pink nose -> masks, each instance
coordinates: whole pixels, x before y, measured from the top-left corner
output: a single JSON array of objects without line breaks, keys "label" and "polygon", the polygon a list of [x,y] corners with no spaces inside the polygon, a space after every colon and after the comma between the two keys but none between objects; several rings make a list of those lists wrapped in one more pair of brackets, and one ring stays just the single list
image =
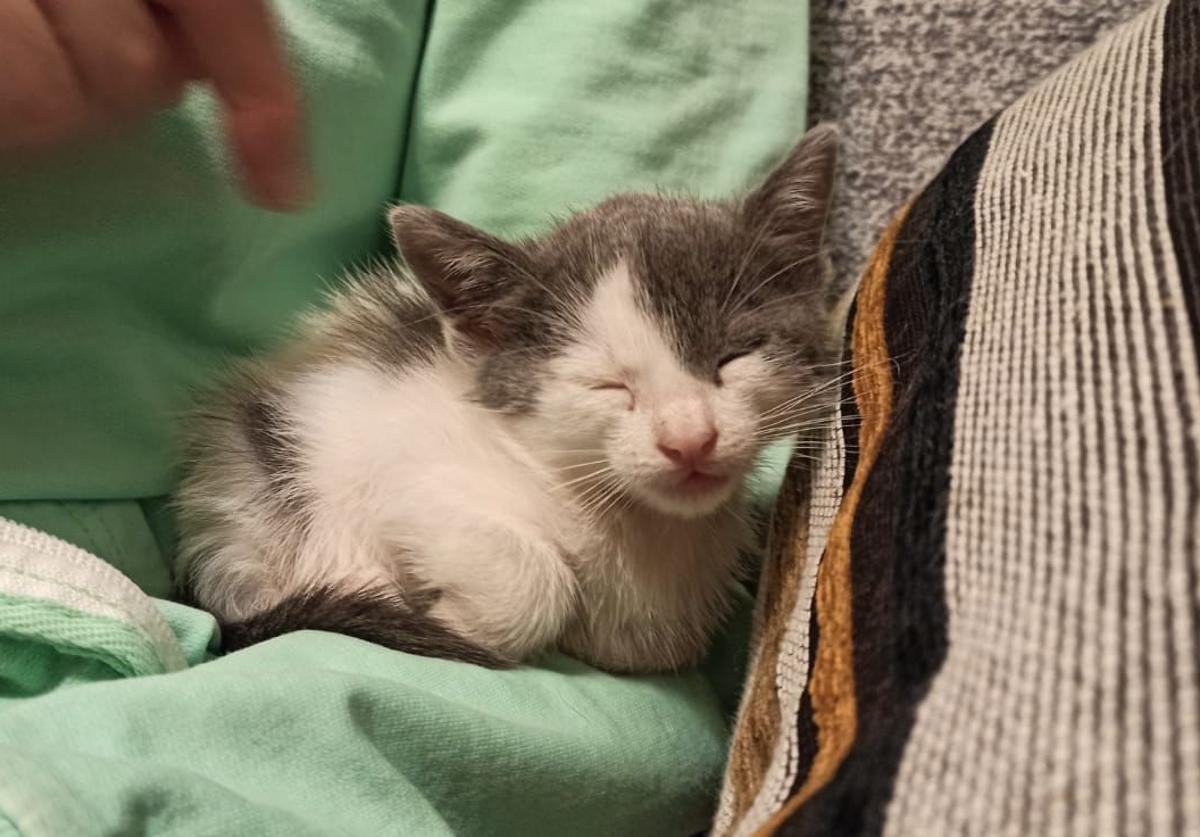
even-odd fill
[{"label": "pink nose", "polygon": [[714,452],[718,439],[718,431],[710,426],[701,430],[684,435],[660,436],[657,445],[659,451],[674,464],[682,466],[693,467],[704,462]]}]

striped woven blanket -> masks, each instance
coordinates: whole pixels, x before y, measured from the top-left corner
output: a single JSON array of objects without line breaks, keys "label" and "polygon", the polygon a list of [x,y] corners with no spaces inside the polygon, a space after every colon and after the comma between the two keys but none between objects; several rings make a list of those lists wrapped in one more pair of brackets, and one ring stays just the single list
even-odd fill
[{"label": "striped woven blanket", "polygon": [[718,833],[949,835],[954,834],[1200,834],[1200,159],[1200,1],[1159,2],[1068,64],[973,134],[880,239],[862,281],[848,337],[853,366],[839,425],[830,431],[819,464],[796,460],[781,502],[760,594],[757,640],[716,829]]}]

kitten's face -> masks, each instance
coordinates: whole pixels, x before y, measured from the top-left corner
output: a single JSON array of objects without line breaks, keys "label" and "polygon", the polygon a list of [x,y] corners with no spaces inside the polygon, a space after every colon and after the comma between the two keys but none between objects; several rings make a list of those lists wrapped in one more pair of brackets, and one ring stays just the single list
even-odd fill
[{"label": "kitten's face", "polygon": [[[686,204],[655,198],[617,199],[575,223],[589,230],[586,252],[608,252],[607,263],[593,267],[588,281],[573,282],[569,276],[586,274],[570,257],[557,266],[565,275],[543,274],[547,284],[582,298],[562,323],[563,342],[529,374],[514,400],[484,384],[493,406],[503,409],[520,402],[536,380],[536,401],[516,419],[524,437],[550,459],[561,482],[578,487],[586,505],[600,507],[617,490],[660,511],[688,517],[710,513],[731,499],[768,441],[785,437],[801,419],[818,420],[817,406],[837,394],[824,385],[835,371],[840,341],[822,300],[771,274],[784,266],[773,259],[755,259],[749,248],[753,239],[732,208]],[[803,269],[820,279],[824,264],[814,257]],[[503,365],[503,351],[495,362],[485,365],[483,376]],[[619,240],[600,244],[613,228],[620,230]],[[547,321],[544,332],[557,328]]]},{"label": "kitten's face", "polygon": [[[814,131],[760,189],[740,204],[720,204],[647,196],[621,196],[570,219],[545,238],[522,246],[504,244],[439,215],[434,219],[446,236],[430,232],[428,210],[404,208],[396,212],[397,237],[411,266],[451,316],[460,337],[479,357],[478,396],[487,407],[509,414],[514,428],[552,470],[558,483],[576,492],[585,508],[598,512],[635,501],[667,514],[692,518],[717,511],[737,492],[765,445],[819,421],[832,399],[840,346],[840,308],[829,296],[829,269],[819,249],[833,162],[832,134]],[[443,279],[430,288],[433,270]]]}]

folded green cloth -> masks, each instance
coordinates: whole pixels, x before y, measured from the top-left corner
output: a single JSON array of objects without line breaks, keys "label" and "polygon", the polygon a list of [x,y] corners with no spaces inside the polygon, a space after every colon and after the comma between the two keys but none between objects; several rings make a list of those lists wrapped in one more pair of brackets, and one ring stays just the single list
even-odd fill
[{"label": "folded green cloth", "polygon": [[462,664],[410,656],[330,633],[295,634],[187,669],[205,659],[214,628],[210,617],[191,608],[151,600],[110,566],[55,538],[0,520],[0,815],[24,835],[161,833],[200,834],[660,834],[704,823],[707,793],[718,778],[725,742],[722,712],[699,674],[619,679],[558,656],[538,668],[497,673]]},{"label": "folded green cloth", "polygon": [[655,186],[730,195],[771,166],[804,127],[807,7],[789,0],[683,3],[417,0],[280,0],[277,6],[306,95],[321,202],[306,213],[275,215],[246,206],[232,187],[210,97],[199,91],[145,131],[0,171],[0,514],[62,537],[82,550],[8,523],[0,524],[0,821],[22,834],[688,834],[703,827],[713,805],[744,634],[726,635],[706,674],[616,678],[555,655],[535,667],[500,673],[403,655],[340,636],[301,632],[219,659],[210,616],[169,602],[172,525],[162,497],[173,488],[174,431],[189,388],[213,375],[226,355],[265,347],[348,266],[382,252],[384,203],[395,198],[429,203],[503,234],[537,231],[556,213],[625,189]]}]

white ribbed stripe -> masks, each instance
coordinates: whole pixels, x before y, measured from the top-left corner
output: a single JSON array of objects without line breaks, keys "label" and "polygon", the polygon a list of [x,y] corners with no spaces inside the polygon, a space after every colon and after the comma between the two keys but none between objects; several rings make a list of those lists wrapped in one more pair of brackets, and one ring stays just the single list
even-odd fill
[{"label": "white ribbed stripe", "polygon": [[[1167,377],[1175,360],[1165,350],[1165,330],[1154,255],[1156,240],[1152,225],[1159,220],[1165,225],[1167,218],[1150,219],[1146,200],[1150,185],[1144,181],[1141,188],[1130,189],[1121,193],[1121,216],[1136,219],[1124,237],[1125,257],[1133,265],[1139,297],[1133,321],[1139,360],[1138,380],[1148,384],[1154,395],[1141,393],[1139,423],[1158,430],[1157,444],[1144,446],[1139,457],[1141,467],[1139,483],[1147,481],[1158,489],[1153,493],[1140,491],[1144,529],[1135,555],[1145,556],[1143,585],[1139,598],[1141,634],[1127,629],[1131,661],[1141,655],[1147,689],[1142,701],[1150,731],[1149,741],[1140,741],[1150,778],[1146,800],[1150,833],[1168,834],[1174,817],[1173,801],[1179,794],[1171,768],[1174,715],[1165,625],[1167,592],[1165,581],[1171,497],[1163,449],[1171,450],[1173,455],[1181,449],[1177,405],[1172,403],[1164,409],[1162,400],[1174,386]],[[1138,46],[1138,73],[1131,75],[1127,92],[1134,106],[1123,113],[1126,141],[1122,146],[1122,162],[1132,170],[1147,167],[1146,131],[1159,132],[1160,113],[1147,114],[1152,78],[1161,76],[1161,47],[1156,53],[1155,42],[1161,43],[1161,34],[1156,27],[1146,27]],[[1151,73],[1152,61],[1160,68],[1158,73]],[[1171,247],[1169,240],[1156,242]]]},{"label": "white ribbed stripe", "polygon": [[[1094,425],[1097,398],[1091,375],[1084,374],[1081,364],[1090,364],[1095,347],[1090,328],[1079,327],[1086,318],[1091,287],[1081,272],[1086,263],[1085,237],[1080,235],[1089,185],[1086,125],[1096,125],[1108,86],[1108,65],[1097,65],[1102,53],[1098,51],[1081,59],[1069,72],[1073,83],[1061,91],[1073,106],[1064,118],[1069,141],[1051,146],[1048,159],[1054,173],[1047,178],[1047,190],[1060,183],[1070,184],[1066,190],[1053,192],[1053,248],[1058,257],[1050,268],[1057,275],[1056,292],[1044,301],[1054,322],[1048,345],[1058,348],[1056,381],[1050,404],[1059,405],[1060,415],[1085,417],[1080,421],[1060,421],[1062,444],[1054,445],[1053,495],[1064,498],[1066,518],[1057,525],[1044,515],[1054,533],[1065,524],[1063,536],[1051,550],[1067,556],[1074,570],[1070,595],[1076,601],[1091,601],[1103,556],[1094,526],[1085,524],[1088,511],[1103,506],[1087,489],[1098,487],[1099,479],[1087,483],[1081,449],[1098,449]],[[1096,753],[1085,753],[1092,740],[1093,714],[1079,706],[1077,727],[1072,728],[1071,703],[1060,694],[1052,699],[1053,710],[1043,721],[1055,730],[1052,758],[1056,767],[1076,760],[1093,764]],[[1088,664],[1084,661],[1096,643],[1083,641],[1081,620],[1067,619],[1055,658],[1057,687],[1069,687],[1072,681],[1081,681]],[[1064,834],[1071,823],[1090,834],[1095,830],[1093,782],[1081,782],[1073,789],[1074,809],[1067,804],[1066,794],[1052,799],[1050,811],[1052,834]],[[999,822],[1020,822],[1021,813],[1012,794]],[[1052,304],[1058,294],[1073,301],[1072,306]],[[1047,426],[1056,426],[1055,416],[1047,414]],[[1084,702],[1094,696],[1095,689],[1082,694]],[[1099,83],[1088,83],[1099,76]],[[1081,736],[1080,727],[1089,731]]]},{"label": "white ribbed stripe", "polygon": [[901,764],[885,827],[888,834],[1045,834],[1120,835],[1200,832],[1200,725],[1197,721],[1196,593],[1187,587],[1186,535],[1198,512],[1180,451],[1198,440],[1183,419],[1200,417],[1200,378],[1167,227],[1159,122],[1164,3],[1065,68],[998,118],[976,192],[975,266],[957,396],[947,544],[948,656],[921,707]]},{"label": "white ribbed stripe", "polygon": [[146,639],[166,672],[185,669],[187,665],[177,639],[151,600],[130,580],[100,558],[48,534],[0,517],[0,592],[14,597],[45,601],[83,613],[123,622]]},{"label": "white ribbed stripe", "polygon": [[[1102,486],[1102,504],[1087,506],[1092,526],[1103,531],[1098,562],[1101,568],[1098,599],[1084,601],[1099,613],[1100,633],[1096,651],[1083,657],[1098,660],[1097,676],[1084,679],[1081,689],[1085,703],[1094,697],[1100,708],[1100,723],[1091,733],[1095,741],[1097,824],[1110,833],[1119,822],[1122,800],[1122,756],[1114,731],[1118,729],[1117,708],[1121,690],[1104,686],[1120,679],[1122,650],[1119,599],[1124,546],[1122,540],[1124,525],[1120,512],[1102,513],[1106,509],[1117,509],[1123,500],[1119,453],[1119,422],[1112,405],[1119,403],[1114,376],[1097,372],[1111,363],[1106,348],[1119,339],[1119,332],[1110,332],[1107,316],[1111,282],[1100,281],[1098,271],[1084,275],[1078,287],[1091,306],[1082,309],[1081,331],[1096,334],[1090,373],[1081,378],[1089,394],[1096,398],[1093,410],[1085,416],[1095,422],[1100,443],[1087,461],[1094,464],[1088,479]],[[1090,265],[1105,265],[1110,233],[1105,216],[1095,213],[1082,219],[1087,233],[1087,254]],[[1108,156],[1097,152],[1085,125],[1083,152],[1092,163],[1091,190],[1096,195],[1104,195],[1106,183],[1112,183]],[[1101,106],[1096,114],[1095,131],[1100,134],[1115,132],[1116,110]],[[1109,100],[1107,89],[1115,87],[1120,68],[1114,64],[1106,67],[1101,98],[1106,106]],[[1100,451],[1108,453],[1102,461]]]},{"label": "white ribbed stripe", "polygon": [[[759,792],[738,825],[736,836],[751,834],[764,824],[785,800],[795,780],[798,767],[797,737],[800,700],[807,684],[810,662],[810,629],[813,599],[818,571],[830,529],[841,502],[845,467],[844,438],[840,424],[836,423],[825,432],[824,445],[812,479],[805,561],[797,598],[782,638],[776,673],[776,683],[780,715],[779,734],[775,742],[771,760]],[[732,801],[726,788],[714,827],[714,834],[725,834],[732,824]]]},{"label": "white ribbed stripe", "polygon": [[[1180,795],[1178,828],[1185,834],[1200,834],[1200,651],[1195,642],[1200,633],[1200,589],[1187,589],[1188,565],[1200,578],[1200,558],[1187,552],[1188,532],[1200,533],[1200,498],[1191,496],[1188,475],[1177,465],[1170,469],[1171,490],[1176,502],[1166,555],[1168,563],[1165,582],[1171,617],[1169,642],[1174,651],[1175,720],[1180,736],[1172,732],[1172,743],[1179,757],[1175,787]],[[1163,301],[1162,311],[1172,337],[1161,350],[1173,357],[1176,366],[1190,370],[1200,369],[1200,359],[1190,329],[1179,266],[1170,247],[1161,254],[1157,292]],[[1200,420],[1200,375],[1185,375],[1175,381],[1181,390],[1180,405],[1186,405],[1192,426],[1184,427],[1168,403],[1168,451],[1179,451],[1186,445],[1200,449],[1200,429],[1194,425]],[[1146,131],[1149,158],[1154,164],[1148,197],[1150,216],[1162,225],[1167,217],[1166,185],[1162,169],[1164,153],[1162,134],[1155,120],[1154,129]],[[1149,118],[1154,119],[1162,110],[1166,13],[1157,19],[1152,47],[1154,55],[1151,67]]]}]

